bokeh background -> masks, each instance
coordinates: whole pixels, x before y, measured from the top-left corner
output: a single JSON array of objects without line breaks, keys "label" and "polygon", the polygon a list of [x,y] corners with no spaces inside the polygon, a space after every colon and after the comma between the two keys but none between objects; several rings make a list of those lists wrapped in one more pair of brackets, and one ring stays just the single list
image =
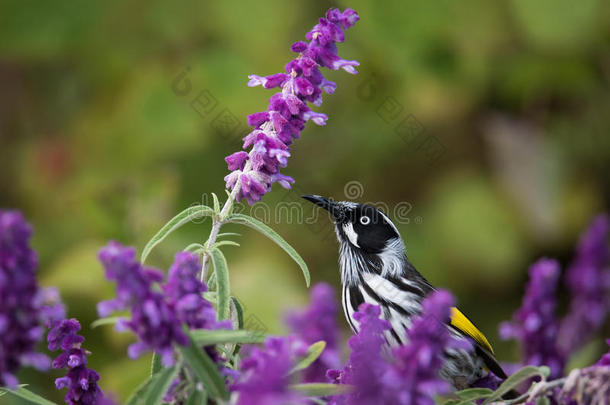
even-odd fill
[{"label": "bokeh background", "polygon": [[[247,74],[273,74],[292,58],[288,45],[302,38],[329,6],[356,8],[361,18],[339,49],[340,56],[361,62],[358,76],[336,71],[326,75],[339,84],[335,94],[326,97],[321,110],[330,117],[325,127],[309,125],[295,146],[286,173],[296,179],[295,190],[289,193],[277,186],[257,209],[243,208],[271,225],[301,253],[311,269],[313,282],[325,281],[338,287],[337,248],[327,216],[306,225],[297,212],[309,218],[314,210],[297,195],[309,193],[388,204],[390,217],[397,218],[411,260],[434,284],[453,290],[462,309],[489,335],[503,361],[517,359],[517,347],[498,340],[497,325],[519,306],[529,263],[541,256],[554,256],[567,266],[579,234],[595,214],[610,206],[610,3],[602,0],[410,1],[403,0],[334,2],[320,1],[106,1],[102,2],[5,0],[0,3],[0,207],[22,209],[35,228],[33,243],[40,255],[40,279],[43,286],[58,285],[72,315],[82,321],[92,364],[102,374],[101,387],[122,399],[148,372],[148,358],[129,362],[124,354],[130,336],[117,334],[111,327],[88,328],[96,316],[95,303],[114,294],[96,259],[97,250],[111,238],[141,249],[154,232],[176,213],[195,202],[211,202],[210,192],[224,196],[225,156],[239,148],[247,114],[265,109],[271,91],[246,86]],[[226,247],[233,290],[246,306],[246,315],[258,320],[272,333],[286,333],[282,320],[285,310],[307,304],[308,294],[298,267],[275,245],[253,232],[228,226],[224,230],[242,232],[240,248]],[[151,257],[151,263],[166,270],[175,252],[192,242],[205,241],[210,222],[187,225],[161,245]],[[36,391],[61,401],[49,378],[26,370],[20,377]],[[576,363],[592,360],[605,346],[600,338],[578,355]],[[292,215],[278,209],[290,201]]]}]

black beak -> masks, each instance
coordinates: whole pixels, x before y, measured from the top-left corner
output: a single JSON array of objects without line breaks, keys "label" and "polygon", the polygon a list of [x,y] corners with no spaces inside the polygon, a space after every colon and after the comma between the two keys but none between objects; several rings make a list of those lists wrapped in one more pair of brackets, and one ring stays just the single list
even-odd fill
[{"label": "black beak", "polygon": [[341,221],[345,215],[344,211],[341,206],[340,206],[334,201],[318,195],[303,195],[301,197],[330,212],[335,221]]}]

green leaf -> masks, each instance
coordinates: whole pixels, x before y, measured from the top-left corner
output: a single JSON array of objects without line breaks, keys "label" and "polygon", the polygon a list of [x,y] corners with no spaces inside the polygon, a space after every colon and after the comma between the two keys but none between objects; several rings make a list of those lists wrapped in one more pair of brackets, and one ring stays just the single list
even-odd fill
[{"label": "green leaf", "polygon": [[241,236],[241,234],[233,232],[227,232],[223,233],[219,233],[217,237],[218,238],[229,236]]},{"label": "green leaf", "polygon": [[179,365],[163,369],[152,376],[136,389],[136,390],[130,397],[127,403],[129,405],[154,405],[161,404],[163,397],[169,388],[179,370]]},{"label": "green leaf", "polygon": [[[244,313],[242,305],[236,297],[231,297],[231,301],[232,307],[236,315],[237,319],[237,330],[243,330],[244,326]],[[235,356],[240,352],[241,346],[237,343],[232,354]]]},{"label": "green leaf", "polygon": [[483,404],[487,404],[500,399],[505,394],[519,385],[530,378],[538,376],[542,376],[540,368],[535,366],[526,366],[513,374],[506,379],[491,396],[488,397]]},{"label": "green leaf", "polygon": [[542,376],[546,379],[550,374],[550,368],[547,366],[542,365],[544,366],[539,366],[539,371]]},{"label": "green leaf", "polygon": [[161,356],[156,352],[153,352],[152,358],[151,361],[151,377],[163,369]]},{"label": "green leaf", "polygon": [[238,325],[238,329],[243,329],[244,325],[244,311],[242,306],[240,302],[237,298],[232,296],[231,299],[233,305],[235,309],[237,315]]},{"label": "green leaf", "polygon": [[217,300],[217,293],[214,291],[208,291],[203,293],[202,294],[203,298],[208,301],[212,303],[215,303]]},{"label": "green leaf", "polygon": [[189,396],[185,404],[186,405],[203,405],[207,404],[207,396],[205,392],[195,389]]},{"label": "green leaf", "polygon": [[493,394],[493,390],[486,388],[471,388],[458,391],[455,394],[462,400],[468,400],[470,401],[478,399],[486,398]]},{"label": "green leaf", "polygon": [[202,244],[196,243],[192,243],[183,249],[183,251],[186,251],[196,253],[200,252],[205,250],[205,248]]},{"label": "green leaf", "polygon": [[536,399],[536,405],[550,405],[550,400],[545,396],[541,396]]},{"label": "green leaf", "polygon": [[216,242],[213,246],[213,248],[220,248],[218,247],[223,246],[227,245],[230,246],[235,246],[239,247],[241,245],[238,243],[233,241],[227,240],[223,241]]},{"label": "green leaf", "polygon": [[7,393],[9,394],[27,401],[29,403],[44,405],[57,405],[57,404],[42,397],[23,387],[26,385],[20,385],[17,389],[13,390],[4,387],[0,387],[0,393]]},{"label": "green leaf", "polygon": [[309,346],[306,356],[302,359],[290,370],[289,374],[305,369],[311,365],[322,353],[326,345],[325,341],[319,341]]},{"label": "green leaf", "polygon": [[322,383],[306,383],[304,384],[295,384],[290,386],[290,388],[301,393],[302,395],[316,397],[339,395],[343,394],[348,393],[354,388],[349,385],[336,384]]},{"label": "green leaf", "polygon": [[215,193],[211,193],[213,200],[213,205],[215,213],[218,214],[220,213],[220,204],[217,196]]},{"label": "green leaf", "polygon": [[209,394],[214,399],[220,399],[228,400],[229,393],[225,385],[224,380],[216,365],[210,358],[198,345],[192,338],[189,346],[177,346],[182,354],[184,361],[189,365],[197,380],[201,382]]},{"label": "green leaf", "polygon": [[245,225],[258,231],[273,241],[283,249],[300,267],[304,275],[307,287],[310,285],[310,274],[307,266],[305,262],[292,246],[286,242],[283,238],[272,229],[260,221],[256,219],[246,215],[236,213],[229,216],[224,222],[227,222]]},{"label": "green leaf", "polygon": [[217,287],[217,282],[216,284],[217,278],[216,273],[214,272],[212,272],[208,280],[207,284],[210,291],[215,291]]},{"label": "green leaf", "polygon": [[[226,205],[228,204],[227,212],[227,216],[230,216],[233,212],[234,204],[234,200],[232,197],[231,192],[230,192],[227,190],[225,190],[226,193],[228,197],[227,196],[227,200],[225,204]],[[224,220],[226,218],[221,218],[221,220]]]},{"label": "green leaf", "polygon": [[217,302],[218,306],[217,308],[219,320],[229,319],[230,292],[229,275],[227,263],[225,257],[219,249],[213,248],[210,252],[211,257],[214,267],[214,272],[216,276],[218,298]]},{"label": "green leaf", "polygon": [[200,346],[206,346],[220,344],[246,344],[261,343],[265,341],[266,334],[258,331],[240,330],[213,330],[199,329],[190,331],[191,338]]},{"label": "green leaf", "polygon": [[118,316],[115,316],[111,317],[101,318],[92,322],[90,326],[92,329],[101,326],[106,325],[115,324],[120,320],[126,318],[124,317]]},{"label": "green leaf", "polygon": [[183,225],[195,219],[214,215],[214,210],[211,208],[204,205],[190,206],[174,217],[156,233],[144,248],[141,257],[141,261],[143,264],[153,248],[163,241],[169,234]]}]

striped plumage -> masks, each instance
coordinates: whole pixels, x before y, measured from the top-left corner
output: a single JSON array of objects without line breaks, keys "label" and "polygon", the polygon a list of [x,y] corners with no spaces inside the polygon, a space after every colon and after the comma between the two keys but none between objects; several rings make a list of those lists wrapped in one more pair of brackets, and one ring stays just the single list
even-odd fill
[{"label": "striped plumage", "polygon": [[[385,332],[386,350],[406,343],[406,330],[411,326],[411,317],[420,313],[421,302],[434,288],[415,268],[408,260],[404,244],[396,227],[384,213],[372,206],[350,202],[337,202],[318,196],[303,196],[308,200],[328,210],[334,219],[337,238],[340,244],[339,253],[339,263],[343,288],[342,293],[342,304],[348,323],[354,332],[358,333],[358,323],[354,321],[353,315],[364,301],[382,307],[382,315],[393,327]],[[502,379],[507,377],[493,356],[493,350],[484,336],[457,308],[453,308],[451,323],[446,326],[456,338],[470,340],[476,349],[472,351],[450,349],[445,352],[445,363],[440,375],[451,382],[457,388],[465,388],[486,375],[489,370]]]}]

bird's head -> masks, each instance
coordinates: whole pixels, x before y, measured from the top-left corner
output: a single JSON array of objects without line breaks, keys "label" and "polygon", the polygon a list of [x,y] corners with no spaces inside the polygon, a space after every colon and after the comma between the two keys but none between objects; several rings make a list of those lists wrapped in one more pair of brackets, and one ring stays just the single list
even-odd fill
[{"label": "bird's head", "polygon": [[352,202],[342,201],[337,201],[316,195],[304,195],[303,198],[329,211],[334,222],[338,239],[341,244],[349,245],[356,250],[360,251],[367,254],[379,254],[384,252],[388,245],[393,244],[397,241],[401,241],[399,232],[396,227],[387,216],[380,210],[370,205]]}]

